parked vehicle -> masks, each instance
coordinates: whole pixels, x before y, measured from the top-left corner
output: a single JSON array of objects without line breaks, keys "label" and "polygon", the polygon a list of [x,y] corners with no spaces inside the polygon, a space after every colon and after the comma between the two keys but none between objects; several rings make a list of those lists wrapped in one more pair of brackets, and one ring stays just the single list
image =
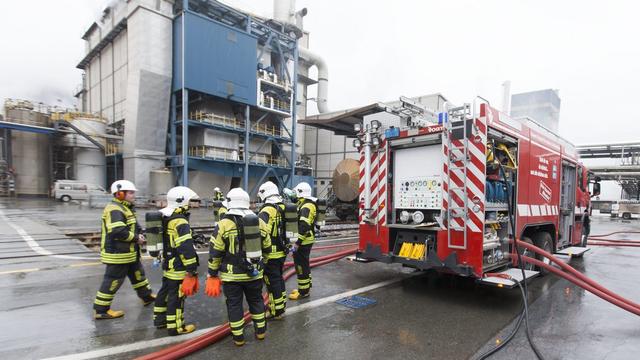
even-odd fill
[{"label": "parked vehicle", "polygon": [[621,217],[627,220],[640,215],[640,202],[635,200],[621,200],[616,202],[611,205],[611,217]]},{"label": "parked vehicle", "polygon": [[585,246],[589,231],[590,197],[600,193],[600,184],[595,180],[591,195],[589,191],[589,172],[579,160],[577,152],[572,144],[533,121],[512,119],[483,102],[478,113],[469,104],[447,110],[445,123],[402,129],[379,129],[379,123],[361,130],[353,145],[361,150],[360,187],[360,230],[359,257],[389,263],[397,263],[420,269],[430,269],[483,279],[487,272],[508,272],[515,264],[514,248],[509,240],[514,235],[551,253],[564,253],[580,255],[587,250]]},{"label": "parked vehicle", "polygon": [[63,202],[68,202],[72,200],[89,200],[91,195],[103,195],[108,194],[106,190],[103,187],[96,184],[89,183],[71,180],[59,180],[54,183],[52,194],[54,198]]}]

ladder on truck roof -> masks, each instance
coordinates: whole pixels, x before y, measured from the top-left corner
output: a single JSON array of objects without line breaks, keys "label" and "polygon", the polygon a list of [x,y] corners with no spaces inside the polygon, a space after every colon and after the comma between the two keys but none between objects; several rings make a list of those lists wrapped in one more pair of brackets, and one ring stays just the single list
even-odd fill
[{"label": "ladder on truck roof", "polygon": [[[469,203],[468,190],[467,186],[468,182],[468,165],[470,161],[469,150],[469,136],[471,133],[472,117],[470,104],[464,104],[463,106],[447,109],[449,120],[446,124],[444,133],[447,150],[447,207],[446,211],[448,247],[456,249],[467,249],[467,224]],[[451,231],[463,232],[463,245],[453,245],[451,239]],[[462,186],[457,185],[451,178],[452,174],[462,181]],[[458,225],[459,221],[463,225]],[[458,204],[462,201],[462,205]]]}]

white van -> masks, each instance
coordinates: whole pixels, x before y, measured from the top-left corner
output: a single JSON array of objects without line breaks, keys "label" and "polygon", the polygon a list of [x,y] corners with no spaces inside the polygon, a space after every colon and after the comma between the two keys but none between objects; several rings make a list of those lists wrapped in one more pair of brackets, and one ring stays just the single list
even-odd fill
[{"label": "white van", "polygon": [[91,195],[103,195],[108,194],[104,188],[98,185],[94,184],[70,180],[59,180],[54,183],[53,191],[52,194],[55,199],[65,202],[72,200],[89,200]]},{"label": "white van", "polygon": [[615,218],[619,216],[626,220],[628,220],[637,217],[640,213],[640,201],[634,200],[621,200],[614,202],[611,206],[611,217]]}]

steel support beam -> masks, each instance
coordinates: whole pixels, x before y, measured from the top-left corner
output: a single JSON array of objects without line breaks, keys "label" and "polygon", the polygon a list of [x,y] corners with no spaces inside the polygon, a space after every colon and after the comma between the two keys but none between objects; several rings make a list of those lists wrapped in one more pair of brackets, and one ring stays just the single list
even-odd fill
[{"label": "steel support beam", "polygon": [[291,139],[291,158],[289,162],[291,166],[291,170],[289,178],[289,186],[292,187],[293,186],[292,182],[294,178],[295,172],[296,157],[297,123],[297,93],[298,70],[299,52],[297,44],[294,50],[294,63],[293,86],[293,90],[292,94],[293,98],[292,114],[291,119],[292,126]]},{"label": "steel support beam", "polygon": [[243,189],[248,190],[249,182],[249,160],[250,150],[249,152],[250,144],[250,131],[251,127],[250,112],[250,107],[247,105],[245,108],[245,133],[244,156],[244,168],[243,185]]}]

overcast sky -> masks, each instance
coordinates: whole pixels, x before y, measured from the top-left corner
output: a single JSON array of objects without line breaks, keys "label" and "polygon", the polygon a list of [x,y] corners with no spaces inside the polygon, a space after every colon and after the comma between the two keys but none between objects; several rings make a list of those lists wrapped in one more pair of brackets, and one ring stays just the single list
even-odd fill
[{"label": "overcast sky", "polygon": [[[513,93],[548,88],[559,89],[562,102],[560,115],[562,135],[577,144],[640,140],[640,119],[636,110],[640,97],[640,35],[639,6],[633,1],[543,1],[454,0],[392,1],[298,0],[298,8],[307,7],[309,11],[304,27],[311,33],[311,49],[324,57],[329,64],[330,78],[329,106],[334,110],[375,102],[395,99],[401,95],[412,96],[440,92],[455,103],[470,102],[476,94],[486,97],[498,108],[501,104],[501,83],[511,79]],[[84,44],[80,37],[100,12],[106,0],[22,0],[18,1],[0,1],[0,98],[14,97],[73,104],[72,92],[80,82],[80,71],[74,68],[83,55]],[[272,15],[271,0],[228,0],[226,2],[265,15]]]}]

